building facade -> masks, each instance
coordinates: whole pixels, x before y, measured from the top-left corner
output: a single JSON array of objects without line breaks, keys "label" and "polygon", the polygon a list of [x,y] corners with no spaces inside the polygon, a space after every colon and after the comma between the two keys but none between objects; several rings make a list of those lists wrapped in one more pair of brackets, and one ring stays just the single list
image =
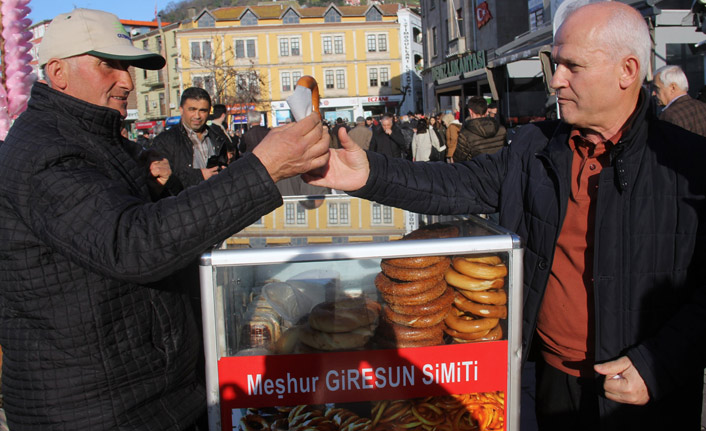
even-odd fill
[{"label": "building facade", "polygon": [[136,71],[135,90],[137,109],[136,129],[147,130],[158,133],[167,125],[171,118],[179,116],[180,78],[179,53],[177,46],[176,32],[181,26],[181,22],[164,25],[159,25],[156,29],[133,38],[133,42],[135,46],[161,54],[167,60],[164,69],[154,71],[141,69]]},{"label": "building facade", "polygon": [[[423,72],[425,110],[432,112],[460,110],[465,115],[463,103],[470,95],[479,95],[499,101],[501,115],[507,120],[510,126],[557,115],[554,96],[548,86],[552,71],[549,53],[553,37],[553,19],[563,4],[564,0],[454,0],[439,1],[423,0],[421,4],[423,20],[425,68]],[[653,34],[653,55],[648,76],[650,81],[653,70],[665,64],[678,64],[686,71],[690,84],[690,93],[693,97],[704,85],[704,51],[706,47],[706,37],[694,26],[691,12],[692,0],[623,0],[641,12]]]},{"label": "building facade", "polygon": [[181,68],[181,87],[198,86],[208,90],[216,102],[229,105],[234,122],[244,121],[245,110],[256,110],[267,114],[267,124],[274,126],[290,121],[290,113],[286,98],[292,94],[300,76],[311,75],[317,80],[321,99],[320,109],[324,117],[330,120],[341,118],[351,122],[358,116],[376,115],[388,111],[414,111],[421,103],[418,68],[422,58],[421,33],[421,17],[413,11],[397,4],[358,6],[299,7],[295,2],[275,2],[266,6],[230,7],[202,11],[195,19],[193,28],[182,28],[176,32]]}]

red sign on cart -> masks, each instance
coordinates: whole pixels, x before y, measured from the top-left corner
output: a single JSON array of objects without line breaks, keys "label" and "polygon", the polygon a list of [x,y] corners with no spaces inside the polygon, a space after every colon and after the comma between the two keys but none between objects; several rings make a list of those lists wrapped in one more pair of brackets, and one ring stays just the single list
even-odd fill
[{"label": "red sign on cart", "polygon": [[415,348],[311,354],[227,357],[220,359],[218,366],[223,429],[232,429],[229,423],[232,409],[269,407],[402,399],[460,394],[491,392],[504,392],[507,388],[508,359],[507,354],[507,340],[494,342],[459,344]]}]

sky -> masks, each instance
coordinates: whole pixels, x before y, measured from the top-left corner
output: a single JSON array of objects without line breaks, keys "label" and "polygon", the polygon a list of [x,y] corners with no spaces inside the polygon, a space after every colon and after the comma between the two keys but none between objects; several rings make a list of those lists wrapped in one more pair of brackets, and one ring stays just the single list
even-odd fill
[{"label": "sky", "polygon": [[34,24],[46,19],[53,19],[57,14],[68,12],[77,7],[104,10],[115,14],[122,19],[127,19],[147,21],[154,20],[155,3],[158,10],[165,8],[169,0],[122,0],[30,0],[28,5],[32,11],[30,12],[29,17]]}]

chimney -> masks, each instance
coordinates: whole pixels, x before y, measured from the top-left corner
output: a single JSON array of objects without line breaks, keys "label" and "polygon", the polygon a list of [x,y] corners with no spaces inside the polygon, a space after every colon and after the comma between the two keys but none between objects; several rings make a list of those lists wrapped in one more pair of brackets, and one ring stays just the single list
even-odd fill
[{"label": "chimney", "polygon": [[188,18],[192,19],[195,17],[196,13],[196,9],[195,7],[191,7],[187,9],[187,14]]}]

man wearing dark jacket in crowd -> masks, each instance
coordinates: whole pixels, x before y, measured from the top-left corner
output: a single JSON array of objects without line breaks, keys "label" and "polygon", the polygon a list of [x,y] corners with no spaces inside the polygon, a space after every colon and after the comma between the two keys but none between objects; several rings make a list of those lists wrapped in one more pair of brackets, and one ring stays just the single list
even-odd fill
[{"label": "man wearing dark jacket in crowd", "polygon": [[210,248],[282,204],[275,182],[325,165],[328,155],[328,135],[323,135],[320,120],[315,114],[288,128],[273,131],[256,151],[234,162],[215,177],[167,199],[155,200],[147,189],[150,182],[162,185],[170,171],[165,159],[146,168],[139,165],[139,146],[119,135],[122,121],[127,114],[128,94],[134,89],[129,66],[159,70],[166,62],[160,55],[134,47],[116,15],[94,10],[78,9],[52,19],[39,46],[39,63],[47,80],[34,83],[27,110],[15,121],[0,149],[0,342],[3,352],[2,395],[9,428],[15,431],[92,430],[195,430],[194,423],[206,410],[206,391],[196,372],[200,328],[196,324],[188,299],[174,288],[170,276]]},{"label": "man wearing dark jacket in crowd", "polygon": [[240,148],[242,153],[248,152],[252,152],[257,145],[263,140],[268,133],[269,129],[260,125],[261,121],[262,121],[260,113],[255,111],[248,111],[247,116],[249,128],[247,132],[245,132],[241,139],[241,144]]},{"label": "man wearing dark jacket in crowd", "polygon": [[404,138],[405,146],[405,155],[408,160],[412,160],[412,143],[414,136],[415,132],[413,127],[410,121],[409,115],[402,115],[399,122],[397,124]]},{"label": "man wearing dark jacket in crowd", "polygon": [[226,144],[225,140],[213,132],[212,128],[207,125],[206,121],[211,110],[211,100],[209,95],[205,90],[195,87],[190,87],[183,91],[180,102],[180,108],[181,119],[180,123],[161,133],[155,137],[152,148],[160,154],[169,160],[174,175],[184,187],[190,187],[210,178],[218,173],[220,166],[209,165],[209,158],[218,155]]},{"label": "man wearing dark jacket in crowd", "polygon": [[463,214],[499,212],[500,224],[520,236],[524,246],[522,336],[523,360],[532,353],[537,369],[536,409],[540,430],[598,430],[605,431],[681,429],[700,429],[703,375],[706,352],[706,177],[702,173],[706,154],[706,139],[653,116],[648,92],[641,87],[650,65],[651,35],[641,12],[621,2],[601,2],[567,10],[566,20],[560,13],[551,56],[556,65],[549,84],[556,92],[562,120],[524,125],[511,145],[462,163],[412,163],[361,150],[342,137],[342,150],[332,150],[328,168],[306,178],[314,184],[342,190],[387,205],[395,205],[420,214]]},{"label": "man wearing dark jacket in crowd", "polygon": [[393,124],[393,117],[389,114],[384,114],[380,122],[380,126],[373,128],[373,134],[370,145],[370,151],[377,152],[392,157],[405,157],[407,149],[403,135],[399,128]]},{"label": "man wearing dark jacket in crowd", "polygon": [[506,134],[506,129],[500,125],[497,119],[486,115],[488,106],[486,101],[483,97],[477,96],[473,96],[469,98],[468,105],[469,117],[464,124],[459,134],[456,149],[453,156],[455,162],[468,160],[481,154],[491,154],[502,148],[505,142]]},{"label": "man wearing dark jacket in crowd", "polygon": [[229,162],[236,159],[240,156],[238,149],[239,137],[236,135],[231,136],[228,129],[228,125],[226,117],[227,113],[227,109],[225,105],[221,104],[217,104],[213,106],[213,112],[211,116],[212,119],[210,128],[212,133],[217,136],[219,140],[227,144],[228,154],[229,152],[227,161]]}]

